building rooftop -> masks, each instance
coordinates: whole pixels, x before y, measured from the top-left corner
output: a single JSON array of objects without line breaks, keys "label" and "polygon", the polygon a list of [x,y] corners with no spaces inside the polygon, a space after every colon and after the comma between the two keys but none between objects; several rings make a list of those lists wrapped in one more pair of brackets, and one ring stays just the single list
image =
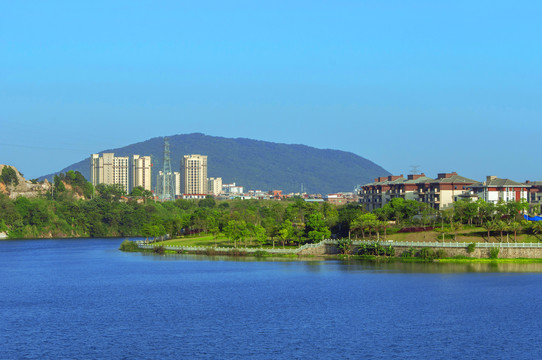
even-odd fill
[{"label": "building rooftop", "polygon": [[475,180],[471,179],[455,174],[448,177],[442,178],[440,179],[436,179],[435,182],[442,183],[468,183],[472,184],[478,182]]},{"label": "building rooftop", "polygon": [[492,176],[488,176],[486,182],[478,182],[472,185],[472,187],[482,187],[487,186],[498,187],[519,186],[525,187],[525,186],[529,187],[531,185],[528,185],[514,181],[509,179],[505,179],[497,178]]}]

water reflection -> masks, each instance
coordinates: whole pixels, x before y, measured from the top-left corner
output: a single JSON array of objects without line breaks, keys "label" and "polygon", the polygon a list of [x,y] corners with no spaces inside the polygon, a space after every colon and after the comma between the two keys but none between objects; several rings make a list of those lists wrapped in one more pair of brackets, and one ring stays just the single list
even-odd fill
[{"label": "water reflection", "polygon": [[263,258],[246,256],[237,257],[225,256],[213,256],[182,254],[173,254],[159,255],[151,253],[138,253],[142,256],[154,261],[215,261],[238,262],[267,262],[282,263],[285,265],[297,263],[303,265],[306,270],[313,272],[321,272],[323,267],[329,268],[330,265],[334,265],[335,270],[349,272],[377,272],[400,273],[469,273],[473,272],[492,273],[542,273],[542,263],[500,263],[496,262],[484,263],[451,263],[431,262],[427,263],[413,262],[378,262],[367,260],[340,260],[321,257],[308,258],[264,257]]},{"label": "water reflection", "polygon": [[492,273],[490,272],[505,273],[537,273],[542,272],[542,263],[499,263],[495,262],[487,263],[441,263],[437,262],[431,263],[411,263],[395,262],[387,263],[383,262],[379,263],[366,261],[343,261],[343,267],[344,271],[380,271],[404,273],[460,273],[481,272]]}]

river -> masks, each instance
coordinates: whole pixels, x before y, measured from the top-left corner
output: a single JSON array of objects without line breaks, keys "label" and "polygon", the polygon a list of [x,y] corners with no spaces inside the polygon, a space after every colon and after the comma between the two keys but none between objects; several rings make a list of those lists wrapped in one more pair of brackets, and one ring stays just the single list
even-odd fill
[{"label": "river", "polygon": [[355,261],[318,260],[308,261],[209,258],[191,255],[169,255],[163,256],[117,251],[122,239],[69,239],[0,241],[0,359],[103,359],[401,359],[410,358],[443,359],[455,358],[470,359],[542,358],[541,334],[542,266],[538,264],[502,265],[377,264]]}]

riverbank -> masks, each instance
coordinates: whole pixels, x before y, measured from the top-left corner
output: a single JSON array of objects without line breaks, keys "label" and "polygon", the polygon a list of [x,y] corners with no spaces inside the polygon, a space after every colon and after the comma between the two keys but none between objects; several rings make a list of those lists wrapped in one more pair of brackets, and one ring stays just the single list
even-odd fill
[{"label": "riverbank", "polygon": [[[286,258],[304,260],[312,260],[316,258],[324,260],[328,259],[349,261],[354,260],[382,263],[396,262],[405,263],[481,263],[513,263],[517,264],[542,263],[542,257],[535,257],[499,258],[500,248],[488,249],[488,257],[477,257],[474,253],[474,249],[465,248],[465,252],[471,251],[471,256],[457,255],[450,257],[446,256],[446,252],[441,249],[435,251],[431,248],[425,247],[418,249],[410,246],[408,252],[403,252],[396,257],[395,248],[386,255],[367,255],[339,254],[336,246],[327,241],[317,244],[312,244],[308,248],[312,250],[317,249],[321,251],[304,253],[302,248],[294,249],[228,248],[167,246],[161,245],[143,244],[125,240],[121,245],[119,249],[123,251],[153,253],[158,255],[177,254],[186,254],[210,256],[243,257],[268,258]],[[522,248],[522,251],[536,250],[540,249],[528,249]],[[390,245],[389,250],[393,249]]]}]

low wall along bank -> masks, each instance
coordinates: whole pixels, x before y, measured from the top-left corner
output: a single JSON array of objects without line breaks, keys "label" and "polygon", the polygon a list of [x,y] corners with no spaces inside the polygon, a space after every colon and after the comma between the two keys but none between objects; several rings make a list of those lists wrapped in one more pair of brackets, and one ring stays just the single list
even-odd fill
[{"label": "low wall along bank", "polygon": [[[444,250],[446,253],[446,257],[465,256],[475,258],[488,258],[492,248],[499,248],[498,258],[542,258],[542,243],[476,243],[476,247],[472,253],[468,253],[467,248],[470,243],[459,243],[423,242],[365,241],[353,241],[351,247],[352,253],[356,254],[361,245],[369,245],[377,243],[383,246],[392,246],[395,250],[395,257],[400,257],[402,253],[414,249],[418,251],[423,248],[430,248],[434,250]],[[236,250],[243,251],[249,254],[262,250],[268,253],[285,254],[296,254],[302,256],[317,256],[339,254],[338,241],[329,239],[316,244],[306,244],[298,248],[283,249],[279,248],[271,249],[267,248],[263,249],[255,248],[237,248]],[[163,247],[168,250],[192,252],[204,251],[209,248],[201,247],[166,246]],[[233,248],[210,248],[219,253],[221,252],[226,253]],[[149,244],[139,243],[138,246],[144,249],[153,249],[154,245]]]}]

